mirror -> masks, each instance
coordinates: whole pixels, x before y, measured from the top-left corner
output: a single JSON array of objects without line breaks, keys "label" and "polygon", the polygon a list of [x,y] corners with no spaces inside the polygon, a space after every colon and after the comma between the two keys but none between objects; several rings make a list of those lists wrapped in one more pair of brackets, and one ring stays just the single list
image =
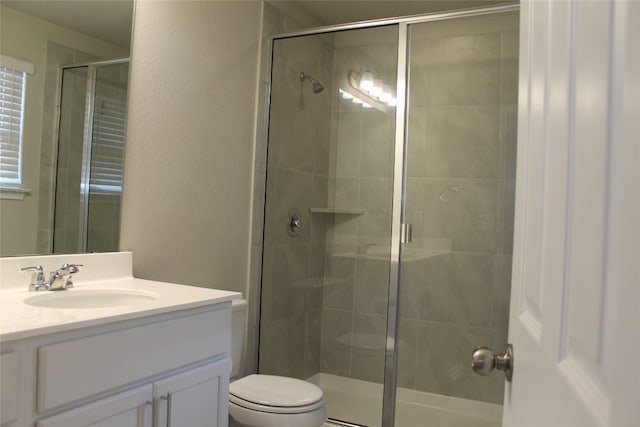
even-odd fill
[{"label": "mirror", "polygon": [[[0,50],[3,68],[15,63],[27,65],[32,72],[26,75],[23,102],[20,182],[0,182],[0,256],[89,252],[117,250],[120,186],[102,180],[98,186],[102,189],[94,198],[86,180],[100,174],[89,169],[91,154],[105,163],[105,150],[99,151],[91,142],[99,124],[112,119],[109,115],[121,117],[124,126],[124,112],[120,110],[126,97],[126,86],[128,82],[128,61],[116,61],[129,58],[133,5],[133,0],[48,0],[44,1],[3,0],[0,6]],[[119,93],[118,110],[114,112],[114,104],[105,93]],[[95,223],[99,219],[106,226],[90,229],[88,217],[90,213]],[[81,142],[66,145],[72,135]],[[3,131],[3,150],[8,139]],[[122,145],[124,132],[124,127],[115,133],[122,134]],[[92,198],[100,203],[90,204]],[[112,112],[96,116],[98,112]]]}]

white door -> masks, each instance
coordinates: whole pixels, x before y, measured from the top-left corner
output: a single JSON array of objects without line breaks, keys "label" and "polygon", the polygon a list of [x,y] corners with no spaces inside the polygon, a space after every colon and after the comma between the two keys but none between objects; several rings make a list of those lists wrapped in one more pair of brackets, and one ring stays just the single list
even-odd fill
[{"label": "white door", "polygon": [[228,422],[228,409],[227,404],[230,367],[231,362],[228,358],[223,360],[213,363],[178,374],[154,383],[154,395],[156,399],[156,408],[158,420],[157,425],[162,426],[185,427],[226,427]]},{"label": "white door", "polygon": [[509,338],[515,349],[514,376],[505,393],[504,426],[611,426],[640,426],[640,266],[640,1],[574,1],[523,0],[521,14],[519,127],[515,241]]}]

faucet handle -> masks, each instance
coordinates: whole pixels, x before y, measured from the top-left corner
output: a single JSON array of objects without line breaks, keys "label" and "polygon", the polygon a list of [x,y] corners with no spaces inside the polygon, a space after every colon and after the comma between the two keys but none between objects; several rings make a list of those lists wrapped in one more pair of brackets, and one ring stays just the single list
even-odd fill
[{"label": "faucet handle", "polygon": [[31,279],[31,283],[29,285],[29,291],[36,291],[42,288],[48,288],[45,282],[44,273],[44,269],[40,264],[35,266],[20,268],[17,270],[22,273],[28,272],[32,273]]},{"label": "faucet handle", "polygon": [[61,270],[63,270],[69,272],[71,275],[80,271],[80,268],[78,267],[83,267],[83,264],[68,264],[66,263],[62,265]]},{"label": "faucet handle", "polygon": [[37,274],[37,276],[38,280],[42,279],[43,281],[44,277],[44,268],[40,265],[35,265],[37,266],[33,266],[20,268],[17,270],[22,273],[27,272],[31,272]]},{"label": "faucet handle", "polygon": [[71,275],[78,272],[83,265],[81,264],[72,264],[64,263],[59,269],[52,273],[49,282],[50,290],[61,290],[68,289],[73,287],[73,283],[71,279]]},{"label": "faucet handle", "polygon": [[20,273],[21,272],[32,271],[36,271],[38,272],[43,271],[43,267],[40,265],[35,265],[37,266],[23,267],[18,269]]}]

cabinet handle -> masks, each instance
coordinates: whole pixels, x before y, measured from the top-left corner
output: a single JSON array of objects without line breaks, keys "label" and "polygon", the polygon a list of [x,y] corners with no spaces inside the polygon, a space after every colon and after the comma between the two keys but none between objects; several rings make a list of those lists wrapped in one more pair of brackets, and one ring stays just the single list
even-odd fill
[{"label": "cabinet handle", "polygon": [[[165,395],[153,398],[153,427],[159,427],[160,413],[161,400],[166,400],[167,404],[166,417],[167,415],[166,423],[166,427],[171,427],[171,422],[172,400],[172,393],[168,392],[165,397]],[[151,403],[150,401],[146,403]]]},{"label": "cabinet handle", "polygon": [[166,413],[167,417],[166,423],[166,427],[171,427],[172,409],[172,393],[168,392],[166,396],[167,397],[163,396],[159,398],[167,401],[167,409]]},{"label": "cabinet handle", "polygon": [[160,407],[160,403],[161,397],[154,397],[153,400],[153,411],[152,426],[155,427],[159,427],[159,423],[160,413],[159,415]]},{"label": "cabinet handle", "polygon": [[146,401],[138,406],[138,426],[141,427],[146,427],[145,424],[146,407],[149,405],[153,406],[153,402],[149,401]]}]

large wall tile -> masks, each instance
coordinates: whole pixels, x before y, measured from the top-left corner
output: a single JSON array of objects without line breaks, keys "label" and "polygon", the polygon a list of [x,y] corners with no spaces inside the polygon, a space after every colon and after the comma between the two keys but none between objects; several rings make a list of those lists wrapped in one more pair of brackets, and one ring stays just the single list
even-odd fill
[{"label": "large wall tile", "polygon": [[[418,352],[417,343],[418,345],[418,333],[420,321],[413,319],[409,319],[402,317],[399,322],[398,337],[399,348],[398,371],[398,387],[414,388],[415,384],[416,363],[419,358],[424,356]],[[403,305],[401,302],[401,313],[404,314]]]},{"label": "large wall tile", "polygon": [[314,375],[320,371],[321,349],[321,332],[322,312],[319,310],[314,310],[307,312],[306,317],[305,345],[304,370],[304,379],[308,378]]},{"label": "large wall tile", "polygon": [[426,149],[425,176],[436,177],[482,178],[493,178],[500,175],[499,163],[498,128],[498,109],[496,105],[477,106],[473,105],[460,106],[434,107],[428,110],[426,130]]},{"label": "large wall tile", "polygon": [[423,212],[423,227],[414,227],[414,237],[425,238],[438,238],[449,239],[453,241],[453,249],[459,251],[471,251],[492,252],[495,246],[496,232],[496,192],[494,180],[429,179],[415,178],[407,181],[407,199],[411,209],[407,212]]},{"label": "large wall tile", "polygon": [[495,254],[493,264],[492,302],[491,315],[491,328],[504,329],[508,329],[509,313],[509,308],[511,283],[512,258],[511,254]]},{"label": "large wall tile", "polygon": [[355,274],[355,258],[344,256],[328,256],[325,278],[327,283],[323,288],[323,307],[326,309],[336,309],[348,311],[352,311],[354,302]]},{"label": "large wall tile", "polygon": [[303,244],[301,245],[277,245],[273,247],[274,255],[274,259],[272,289],[272,310],[271,315],[274,320],[289,318],[294,315],[304,313],[307,308],[307,289],[309,281],[309,247]]},{"label": "large wall tile", "polygon": [[389,261],[363,258],[358,258],[356,262],[356,276],[355,299],[354,308],[357,313],[379,314],[386,315],[388,303],[389,273]]},{"label": "large wall tile", "polygon": [[384,378],[385,347],[386,341],[386,327],[387,325],[386,316],[378,316],[355,314],[354,319],[352,342],[352,348],[351,377],[373,382],[382,383]]},{"label": "large wall tile", "polygon": [[359,191],[359,180],[355,177],[336,177],[334,185],[334,195],[335,197],[333,206],[338,209],[358,209],[359,207],[358,195]]},{"label": "large wall tile", "polygon": [[362,116],[360,111],[350,112],[352,111],[347,111],[338,113],[337,122],[337,130],[338,128],[336,147],[335,171],[336,177],[356,177],[360,176],[362,134]]},{"label": "large wall tile", "polygon": [[372,108],[373,109],[363,110],[363,117],[361,149],[361,164],[360,177],[391,177],[393,172],[394,126],[394,114],[384,113]]},{"label": "large wall tile", "polygon": [[428,108],[416,106],[411,108],[408,113],[409,117],[407,160],[407,177],[417,177],[426,176],[427,172],[427,146],[426,142],[427,134],[427,116]]},{"label": "large wall tile", "polygon": [[322,328],[321,359],[320,364],[321,372],[346,376],[350,376],[351,364],[351,348],[350,335],[352,331],[353,312],[330,310],[323,310],[322,317]]},{"label": "large wall tile", "polygon": [[263,346],[260,353],[260,371],[267,372],[276,375],[280,375],[298,378],[305,378],[305,348],[306,314],[303,313],[294,317],[272,322],[267,327],[262,329],[261,332],[263,338],[261,342]]},{"label": "large wall tile", "polygon": [[500,65],[500,103],[503,104],[517,105],[518,89],[519,33],[515,32],[505,32],[500,34],[500,46],[501,50]]},{"label": "large wall tile", "polygon": [[491,316],[491,290],[493,278],[493,258],[492,254],[455,252],[430,259],[425,270],[425,280],[421,292],[421,319],[442,321],[461,325],[490,326]]},{"label": "large wall tile", "polygon": [[486,379],[473,373],[470,367],[470,354],[476,347],[484,345],[492,339],[490,329],[431,322],[423,322],[420,326],[418,341],[418,352],[420,356],[416,364],[415,389],[470,399],[481,400],[485,397],[486,389]]},{"label": "large wall tile", "polygon": [[[467,36],[452,37],[430,40],[424,53],[428,59],[429,82],[428,95],[430,105],[490,104],[494,104],[498,102],[500,60],[500,39],[499,34],[480,34]],[[413,56],[420,53],[412,52]]]}]

